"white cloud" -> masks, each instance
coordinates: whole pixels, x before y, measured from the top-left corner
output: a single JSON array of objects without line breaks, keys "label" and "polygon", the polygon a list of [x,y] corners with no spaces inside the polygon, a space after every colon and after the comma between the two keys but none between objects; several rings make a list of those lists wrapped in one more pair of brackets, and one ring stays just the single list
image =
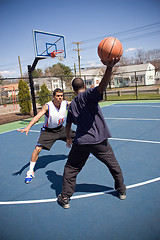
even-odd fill
[{"label": "white cloud", "polygon": [[126,52],[131,52],[136,50],[138,48],[129,48],[124,51]]},{"label": "white cloud", "polygon": [[87,63],[90,67],[94,67],[97,66],[97,67],[102,65],[102,63],[100,62],[87,62]]},{"label": "white cloud", "polygon": [[16,72],[17,71],[0,71],[0,75],[4,77],[8,77],[12,76],[12,78],[14,74],[15,76]]}]

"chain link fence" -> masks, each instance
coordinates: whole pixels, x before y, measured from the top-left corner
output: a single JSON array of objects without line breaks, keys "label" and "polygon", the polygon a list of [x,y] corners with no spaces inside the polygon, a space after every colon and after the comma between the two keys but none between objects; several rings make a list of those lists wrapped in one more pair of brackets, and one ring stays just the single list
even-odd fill
[{"label": "chain link fence", "polygon": [[[103,98],[104,101],[110,101],[143,100],[160,100],[160,77],[156,75],[149,75],[148,71],[134,72],[120,73],[113,73],[111,81],[108,87],[104,93]],[[0,79],[0,114],[14,112],[19,112],[20,110],[19,106],[18,91],[18,83],[21,78],[6,78],[4,79]],[[41,89],[41,85],[45,84],[50,92],[50,96],[52,99],[52,91],[56,88],[61,88],[64,92],[64,99],[71,100],[75,97],[75,93],[71,90],[71,86],[72,76],[48,76],[50,77],[33,78],[36,103],[36,107],[39,108],[41,107],[38,102],[39,98],[39,92]],[[88,88],[97,86],[104,75],[80,75],[84,81],[87,89]],[[30,90],[29,78],[23,78],[27,83]],[[32,101],[32,97],[30,97],[31,103]]]}]

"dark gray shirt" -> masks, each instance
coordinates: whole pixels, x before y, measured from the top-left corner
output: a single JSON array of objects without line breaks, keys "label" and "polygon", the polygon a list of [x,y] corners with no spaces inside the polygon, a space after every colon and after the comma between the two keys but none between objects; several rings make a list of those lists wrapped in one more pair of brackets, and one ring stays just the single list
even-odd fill
[{"label": "dark gray shirt", "polygon": [[99,101],[103,99],[103,96],[99,94],[98,89],[97,87],[94,88],[88,89],[85,91],[80,93],[74,98],[69,107],[68,112],[67,119],[67,123],[73,123],[78,126],[77,127],[76,132],[76,136],[74,142],[77,144],[96,144],[101,142],[112,136],[111,135],[110,132],[103,116],[100,108],[98,104]]}]

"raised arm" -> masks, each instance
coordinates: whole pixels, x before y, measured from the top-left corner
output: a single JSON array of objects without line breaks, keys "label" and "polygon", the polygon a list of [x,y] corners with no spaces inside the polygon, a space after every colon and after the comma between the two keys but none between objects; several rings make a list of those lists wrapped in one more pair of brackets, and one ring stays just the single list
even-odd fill
[{"label": "raised arm", "polygon": [[25,132],[26,132],[26,136],[28,133],[30,128],[44,115],[48,110],[48,106],[46,105],[44,105],[41,110],[30,122],[27,126],[28,127],[26,127],[23,129],[17,129],[18,131],[22,133]]},{"label": "raised arm", "polygon": [[102,79],[100,83],[99,82],[98,90],[101,95],[105,90],[107,87],[108,83],[109,83],[112,72],[112,69],[115,64],[120,60],[118,59],[113,59],[111,62],[107,61],[106,62],[102,62],[103,64],[107,66],[106,70]]}]

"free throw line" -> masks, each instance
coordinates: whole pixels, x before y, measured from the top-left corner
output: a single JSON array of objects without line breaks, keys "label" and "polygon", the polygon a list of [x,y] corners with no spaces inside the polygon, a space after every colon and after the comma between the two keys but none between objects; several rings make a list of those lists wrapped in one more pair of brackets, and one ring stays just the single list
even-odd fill
[{"label": "free throw line", "polygon": [[[116,138],[109,138],[109,140],[124,141],[136,142],[145,143],[151,143],[160,144],[160,142],[158,141],[154,141],[144,140],[130,139]],[[39,132],[41,131],[35,130],[29,130],[29,132],[41,133]]]}]

